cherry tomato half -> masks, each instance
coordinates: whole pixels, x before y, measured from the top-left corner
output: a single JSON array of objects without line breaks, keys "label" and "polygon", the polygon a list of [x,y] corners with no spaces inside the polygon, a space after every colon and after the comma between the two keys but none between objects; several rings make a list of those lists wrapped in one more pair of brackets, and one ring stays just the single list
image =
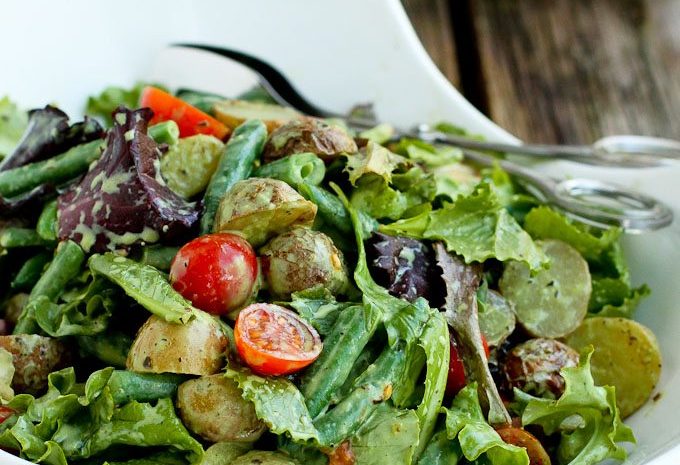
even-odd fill
[{"label": "cherry tomato half", "polygon": [[[452,341],[450,347],[450,362],[446,390],[446,395],[452,397],[465,387],[467,383],[463,361],[454,342]],[[490,353],[487,342],[484,336],[482,334],[482,341],[487,358],[488,358]]]},{"label": "cherry tomato half", "polygon": [[254,292],[259,271],[255,252],[248,242],[240,236],[228,233],[216,233],[202,236],[189,242],[180,249],[171,264],[170,277],[171,286],[198,308],[213,314],[221,315],[245,305]]},{"label": "cherry tomato half", "polygon": [[322,349],[322,345],[320,337],[316,330],[292,311],[280,306],[272,304],[259,303],[248,306],[239,313],[234,330],[235,343],[240,356],[247,365],[256,373],[263,375],[284,375],[296,372],[307,366],[317,359]]},{"label": "cherry tomato half", "polygon": [[551,465],[551,459],[540,441],[533,435],[520,427],[506,425],[496,429],[502,440],[508,444],[514,445],[520,447],[525,448],[529,457],[530,465]]}]

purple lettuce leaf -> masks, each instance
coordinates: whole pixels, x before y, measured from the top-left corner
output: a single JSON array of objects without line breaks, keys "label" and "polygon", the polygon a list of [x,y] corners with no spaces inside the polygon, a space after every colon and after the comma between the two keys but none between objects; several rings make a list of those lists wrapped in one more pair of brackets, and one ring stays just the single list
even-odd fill
[{"label": "purple lettuce leaf", "polygon": [[135,244],[156,242],[161,239],[169,239],[188,232],[197,222],[199,213],[195,205],[185,201],[165,186],[159,171],[160,147],[146,134],[148,122],[154,114],[148,109],[130,110],[120,107],[114,114],[114,126],[108,133],[106,147],[101,157],[76,187],[59,197],[59,238],[75,240],[89,253],[128,247]]},{"label": "purple lettuce leaf", "polygon": [[86,117],[83,122],[70,125],[68,116],[60,109],[48,105],[44,108],[32,110],[29,114],[28,125],[20,141],[14,151],[0,162],[0,172],[22,166],[29,163],[46,159],[64,152],[77,145],[100,138],[103,134],[103,130],[96,120]]},{"label": "purple lettuce leaf", "polygon": [[387,288],[392,295],[414,302],[419,296],[428,299],[432,297],[431,287],[433,282],[437,283],[437,277],[433,273],[433,267],[434,263],[431,250],[425,243],[411,238],[386,235],[381,233],[375,233],[368,244],[369,263],[371,273],[377,282]]}]

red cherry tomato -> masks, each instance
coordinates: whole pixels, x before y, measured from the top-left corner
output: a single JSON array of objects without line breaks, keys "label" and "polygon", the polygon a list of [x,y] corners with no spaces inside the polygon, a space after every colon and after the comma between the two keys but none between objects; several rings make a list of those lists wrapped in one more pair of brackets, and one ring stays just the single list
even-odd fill
[{"label": "red cherry tomato", "polygon": [[284,375],[296,372],[307,366],[317,359],[322,349],[322,345],[320,337],[316,330],[292,311],[280,306],[272,304],[259,303],[248,306],[239,313],[234,330],[234,337],[237,349],[241,358],[254,372],[263,375]]},{"label": "red cherry tomato", "polygon": [[16,413],[12,408],[5,406],[0,406],[0,425],[10,417]]},{"label": "red cherry tomato", "polygon": [[[465,387],[467,383],[463,361],[454,342],[452,340],[450,347],[450,362],[446,390],[446,395],[452,397]],[[487,342],[484,336],[482,334],[482,341],[487,358],[488,358],[490,353]]]},{"label": "red cherry tomato", "polygon": [[224,139],[230,132],[230,129],[219,121],[195,107],[172,95],[160,89],[153,87],[147,87],[143,89],[140,101],[140,107],[149,107],[155,112],[151,122],[153,124],[164,121],[171,120],[175,121],[178,125],[180,132],[180,137],[186,137],[198,134],[203,134],[212,135],[220,139]]},{"label": "red cherry tomato", "polygon": [[170,278],[171,286],[198,308],[213,314],[221,315],[245,305],[254,292],[258,274],[257,258],[253,249],[245,239],[238,235],[227,233],[203,235],[183,246],[178,252],[171,265]]}]

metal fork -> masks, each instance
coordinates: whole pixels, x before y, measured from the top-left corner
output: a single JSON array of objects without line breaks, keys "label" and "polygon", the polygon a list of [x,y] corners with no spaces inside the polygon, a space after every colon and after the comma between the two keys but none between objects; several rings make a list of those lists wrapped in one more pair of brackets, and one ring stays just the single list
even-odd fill
[{"label": "metal fork", "polygon": [[[492,150],[532,155],[545,158],[557,158],[601,165],[636,168],[659,165],[661,161],[669,159],[680,159],[680,142],[637,136],[621,136],[602,145],[605,149],[596,150],[587,146],[517,146],[476,141],[439,132],[430,126],[423,124],[409,131],[398,131],[398,136],[415,137],[426,141],[451,145],[461,148],[466,159],[484,166],[493,166],[498,164],[541,200],[556,206],[566,214],[585,223],[602,228],[617,226],[630,233],[641,233],[666,227],[672,223],[673,213],[667,206],[652,197],[611,184],[589,179],[554,180],[537,171],[507,160],[502,160],[477,150]],[[358,129],[366,129],[377,125],[378,119],[369,111],[364,111],[359,114],[344,115],[322,109],[305,99],[281,72],[268,63],[256,57],[236,50],[202,44],[176,44],[180,47],[202,50],[236,62],[248,68],[259,77],[258,81],[278,104],[294,108],[309,116],[341,118],[351,127]],[[634,138],[627,141],[621,138]],[[618,147],[614,154],[613,147]]]}]

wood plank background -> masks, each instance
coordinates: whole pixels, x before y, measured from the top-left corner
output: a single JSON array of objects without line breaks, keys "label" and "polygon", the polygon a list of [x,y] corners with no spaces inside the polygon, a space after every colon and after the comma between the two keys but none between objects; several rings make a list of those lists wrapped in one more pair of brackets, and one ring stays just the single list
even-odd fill
[{"label": "wood plank background", "polygon": [[680,138],[680,0],[454,0],[403,0],[404,5],[424,45],[442,71],[469,100],[499,124],[522,139],[537,142],[587,143],[605,135],[631,133]]}]

